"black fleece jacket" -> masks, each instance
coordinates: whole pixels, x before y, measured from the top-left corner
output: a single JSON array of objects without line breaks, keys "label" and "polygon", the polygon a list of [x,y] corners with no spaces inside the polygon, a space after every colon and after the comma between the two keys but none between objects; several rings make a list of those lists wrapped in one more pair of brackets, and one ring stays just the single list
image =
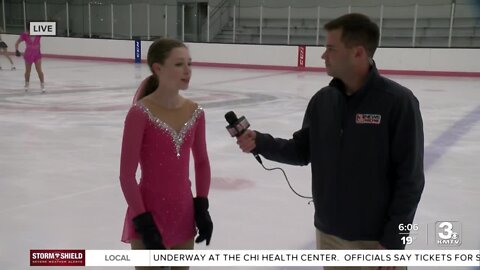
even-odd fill
[{"label": "black fleece jacket", "polygon": [[404,245],[401,240],[399,225],[412,223],[424,186],[423,157],[424,146],[423,127],[418,101],[411,91],[395,82],[379,75],[376,67],[372,66],[365,85],[351,96],[345,94],[344,85],[339,79],[333,79],[328,86],[320,90],[311,98],[305,113],[302,128],[294,133],[292,139],[275,138],[268,134],[257,132],[255,152],[271,160],[294,165],[306,165],[311,163],[312,179],[312,191],[315,208],[314,225],[318,229],[346,240],[376,240],[389,249],[403,249]]}]

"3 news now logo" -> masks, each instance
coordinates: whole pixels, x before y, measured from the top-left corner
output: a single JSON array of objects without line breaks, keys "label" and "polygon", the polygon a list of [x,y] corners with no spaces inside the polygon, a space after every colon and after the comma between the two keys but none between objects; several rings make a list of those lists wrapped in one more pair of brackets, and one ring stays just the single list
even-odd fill
[{"label": "3 news now logo", "polygon": [[436,241],[437,245],[442,246],[460,246],[462,242],[461,233],[462,235],[461,223],[457,221],[437,221],[436,224]]},{"label": "3 news now logo", "polygon": [[30,250],[30,266],[85,266],[85,250]]},{"label": "3 news now logo", "polygon": [[38,35],[47,36],[55,36],[56,34],[56,22],[30,22],[30,27],[29,32],[30,30],[30,35],[34,36]]}]

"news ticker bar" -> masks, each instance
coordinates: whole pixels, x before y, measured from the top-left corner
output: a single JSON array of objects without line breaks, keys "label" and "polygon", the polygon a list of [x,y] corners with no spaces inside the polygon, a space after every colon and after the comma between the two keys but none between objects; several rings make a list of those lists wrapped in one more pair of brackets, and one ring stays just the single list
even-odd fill
[{"label": "news ticker bar", "polygon": [[480,266],[480,250],[73,250],[75,251],[30,250],[30,261],[32,266],[60,265],[65,266],[148,266],[285,266],[453,266]]}]

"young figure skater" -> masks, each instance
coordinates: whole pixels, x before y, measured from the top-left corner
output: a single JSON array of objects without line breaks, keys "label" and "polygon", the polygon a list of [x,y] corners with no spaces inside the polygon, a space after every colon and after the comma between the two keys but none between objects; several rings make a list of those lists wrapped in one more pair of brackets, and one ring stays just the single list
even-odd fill
[{"label": "young figure skater", "polygon": [[[131,244],[132,249],[193,249],[197,227],[199,236],[195,239],[196,243],[204,241],[209,245],[213,229],[213,225],[208,209],[209,205],[208,196],[210,185],[210,168],[206,145],[204,110],[195,102],[179,95],[179,90],[187,90],[191,76],[191,59],[189,51],[182,42],[171,39],[161,39],[154,42],[149,49],[147,59],[148,65],[153,74],[142,82],[125,119],[121,155],[120,182],[128,207],[125,218],[122,241]],[[189,175],[190,152],[192,152],[195,164],[196,198],[193,197]],[[138,185],[135,177],[138,164],[141,168],[141,177]],[[173,267],[177,269],[189,269],[189,267]],[[145,267],[136,267],[137,270]]]},{"label": "young figure skater", "polygon": [[[18,49],[19,45],[22,41],[25,41],[26,47],[24,54],[25,68],[25,91],[28,91],[29,86],[29,82],[32,64],[34,64],[41,84],[42,93],[45,93],[44,74],[42,70],[41,61],[42,57],[40,47],[40,42],[41,36],[30,36],[29,30],[21,34],[19,38],[15,44],[16,56],[18,57],[22,55]],[[28,29],[30,28],[28,25]]]},{"label": "young figure skater", "polygon": [[[1,27],[0,30],[0,55],[2,55],[6,57],[7,58],[11,65],[11,70],[15,70],[16,68],[12,60],[8,54],[7,48],[8,48],[7,44],[6,43],[2,41],[1,37],[1,33],[3,33],[3,29]],[[1,69],[2,69],[1,65],[0,68]]]}]

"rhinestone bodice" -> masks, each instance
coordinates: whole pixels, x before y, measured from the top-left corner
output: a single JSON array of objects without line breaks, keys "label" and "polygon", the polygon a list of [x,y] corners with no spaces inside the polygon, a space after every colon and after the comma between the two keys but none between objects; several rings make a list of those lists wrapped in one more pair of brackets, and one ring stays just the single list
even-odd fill
[{"label": "rhinestone bodice", "polygon": [[192,116],[182,127],[179,132],[175,131],[172,127],[154,115],[146,106],[139,102],[138,105],[148,116],[150,120],[154,123],[156,127],[170,135],[170,136],[175,148],[177,158],[180,158],[180,150],[183,143],[185,139],[186,134],[192,127],[198,118],[201,114],[203,110],[200,106],[196,108]]}]

